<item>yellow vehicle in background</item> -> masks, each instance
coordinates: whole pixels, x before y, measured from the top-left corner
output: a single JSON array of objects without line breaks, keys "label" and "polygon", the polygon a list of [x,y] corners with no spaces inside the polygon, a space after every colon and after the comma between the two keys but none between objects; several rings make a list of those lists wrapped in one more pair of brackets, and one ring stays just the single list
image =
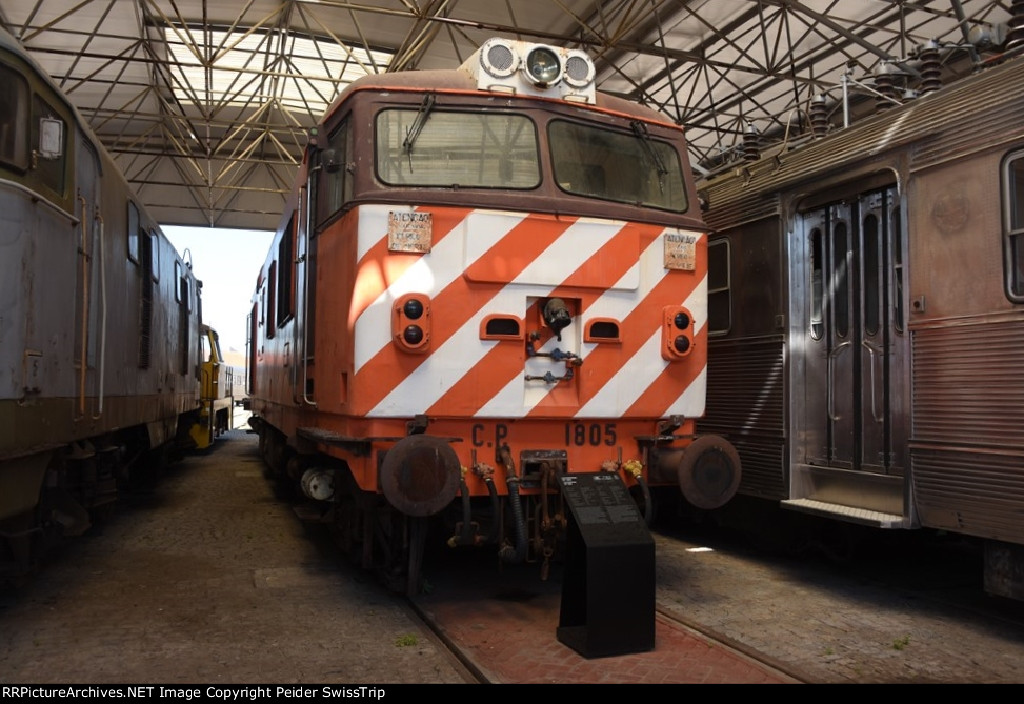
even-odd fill
[{"label": "yellow vehicle in background", "polygon": [[225,362],[221,351],[218,333],[213,328],[204,324],[201,329],[201,362],[200,366],[201,404],[197,421],[189,430],[190,438],[195,445],[195,449],[205,449],[212,445],[216,438],[233,426],[234,397],[233,368]]}]

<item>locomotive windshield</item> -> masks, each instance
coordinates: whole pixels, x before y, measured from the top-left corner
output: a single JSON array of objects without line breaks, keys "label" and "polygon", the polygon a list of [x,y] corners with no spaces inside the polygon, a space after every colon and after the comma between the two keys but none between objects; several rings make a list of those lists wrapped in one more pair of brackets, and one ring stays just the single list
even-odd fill
[{"label": "locomotive windshield", "polygon": [[[527,189],[537,188],[541,182],[540,148],[535,122],[525,115],[493,112],[443,111],[426,102],[419,108],[390,108],[379,112],[376,122],[376,163],[378,179],[391,186]],[[685,181],[680,155],[673,145],[650,137],[642,124],[637,122],[629,132],[607,126],[554,119],[548,125],[548,141],[554,177],[561,190],[575,196],[682,212],[687,208]]]},{"label": "locomotive windshield", "polygon": [[548,134],[555,177],[560,188],[569,193],[588,197],[660,208],[681,212],[686,210],[685,184],[678,153],[671,145],[650,138],[643,129],[629,135],[599,126],[558,120],[549,124]]},{"label": "locomotive windshield", "polygon": [[496,113],[424,111],[415,109],[387,109],[378,114],[376,136],[377,170],[379,179],[390,185],[442,186],[509,188],[533,188],[540,184],[539,150],[536,130],[532,121],[521,115]]}]

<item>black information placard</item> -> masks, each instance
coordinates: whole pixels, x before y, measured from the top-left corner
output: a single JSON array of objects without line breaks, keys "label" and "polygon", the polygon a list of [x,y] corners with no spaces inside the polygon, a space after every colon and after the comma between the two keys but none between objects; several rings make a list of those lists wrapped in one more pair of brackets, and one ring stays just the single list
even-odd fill
[{"label": "black information placard", "polygon": [[609,473],[565,475],[561,479],[563,493],[578,522],[585,526],[609,524],[634,524],[642,520],[639,510],[617,474]]},{"label": "black information placard", "polygon": [[569,522],[566,539],[566,560],[558,635],[559,640],[586,657],[602,657],[649,650],[654,647],[655,613],[655,559],[654,541],[639,510],[617,472],[566,475],[560,478],[562,493],[569,508]]}]

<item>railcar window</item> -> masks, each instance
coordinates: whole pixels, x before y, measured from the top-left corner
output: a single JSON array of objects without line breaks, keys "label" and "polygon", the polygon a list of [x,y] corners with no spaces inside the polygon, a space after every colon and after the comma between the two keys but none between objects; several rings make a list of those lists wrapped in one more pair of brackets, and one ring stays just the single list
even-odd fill
[{"label": "railcar window", "polygon": [[862,227],[864,244],[863,271],[864,326],[867,333],[871,335],[878,335],[880,321],[881,291],[880,265],[881,257],[879,249],[881,245],[879,227],[879,218],[874,214],[868,214],[864,219]]},{"label": "railcar window", "polygon": [[139,260],[139,247],[140,217],[137,205],[133,202],[129,200],[127,208],[127,255],[130,260],[137,264]]},{"label": "railcar window", "polygon": [[[34,171],[40,181],[58,195],[63,195],[65,186],[64,176],[66,160],[66,129],[55,109],[41,97],[37,95],[34,101],[31,144],[35,145],[37,158]],[[58,130],[52,126],[53,121],[60,125]]]},{"label": "railcar window", "polygon": [[278,278],[278,287],[277,302],[278,307],[277,318],[279,326],[284,324],[293,317],[295,306],[295,240],[296,236],[295,219],[294,214],[289,220],[282,235],[278,250],[278,261],[282,263]]},{"label": "railcar window", "polygon": [[151,264],[151,275],[154,281],[159,281],[160,257],[160,243],[155,231],[151,231],[147,234],[150,241],[150,248],[152,253]]},{"label": "railcar window", "polygon": [[550,122],[548,132],[555,179],[561,189],[574,195],[654,207],[679,212],[687,209],[686,193],[681,161],[675,148],[668,143],[651,138],[642,130],[632,133],[617,132],[608,128],[560,120]]},{"label": "railcar window", "polygon": [[849,273],[847,268],[848,254],[848,229],[846,221],[839,221],[834,226],[832,243],[833,251],[832,310],[832,318],[835,334],[841,338],[845,338],[849,332]]},{"label": "railcar window", "polygon": [[190,279],[184,266],[180,261],[175,261],[175,281],[177,282],[175,291],[176,301],[184,306],[187,311],[191,313],[194,309],[193,301],[197,298],[193,291]]},{"label": "railcar window", "polygon": [[423,117],[419,109],[385,109],[378,115],[376,125],[376,162],[378,179],[390,185],[443,186],[526,189],[536,187],[540,182],[539,150],[536,130],[532,121],[521,115],[487,112],[448,112],[432,110]]},{"label": "railcar window", "polygon": [[275,338],[277,325],[276,316],[277,312],[276,308],[277,280],[277,262],[275,261],[270,264],[268,277],[266,307],[266,338]]},{"label": "railcar window", "polygon": [[892,209],[890,230],[892,234],[890,239],[893,255],[893,261],[895,285],[895,327],[898,332],[902,332],[904,328],[903,283],[904,274],[903,267],[901,212],[899,206]]},{"label": "railcar window", "polygon": [[23,171],[29,167],[29,155],[27,135],[27,127],[29,123],[29,111],[28,86],[22,76],[7,66],[0,65],[0,85],[5,86],[0,92],[0,162],[17,168]]},{"label": "railcar window", "polygon": [[255,374],[257,358],[257,352],[258,330],[257,325],[258,315],[256,303],[254,304],[248,316],[246,350],[248,355],[246,393],[251,395],[255,393],[255,383],[256,379]]},{"label": "railcar window", "polygon": [[813,228],[810,237],[810,264],[809,268],[811,277],[810,286],[811,291],[810,332],[813,339],[820,340],[823,334],[823,297],[824,293],[823,282],[823,237],[821,228]]},{"label": "railcar window", "polygon": [[348,164],[353,161],[349,136],[349,123],[347,119],[329,136],[327,147],[319,153],[319,168],[316,197],[320,224],[339,211],[344,204],[350,200],[353,186],[351,175],[348,171]]},{"label": "railcar window", "polygon": [[731,257],[729,243],[725,238],[708,243],[708,331],[711,336],[727,334],[731,326],[731,299],[729,270]]},{"label": "railcar window", "polygon": [[[178,356],[179,370],[180,376],[186,376],[189,371],[189,339],[190,335],[189,316],[189,310],[187,305],[183,302],[179,302],[178,307],[178,340],[177,344],[179,352]],[[198,372],[199,364],[197,363],[195,371]],[[205,339],[204,334],[199,337]]]},{"label": "railcar window", "polygon": [[1018,153],[1010,157],[1004,164],[1003,174],[1004,204],[1004,242],[1007,294],[1010,300],[1017,303],[1024,303],[1024,153]]}]

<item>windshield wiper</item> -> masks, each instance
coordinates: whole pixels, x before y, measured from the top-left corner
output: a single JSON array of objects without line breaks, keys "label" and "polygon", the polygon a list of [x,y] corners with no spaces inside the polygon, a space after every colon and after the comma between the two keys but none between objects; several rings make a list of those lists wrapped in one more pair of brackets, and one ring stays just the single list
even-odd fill
[{"label": "windshield wiper", "polygon": [[413,171],[411,157],[413,146],[428,118],[436,102],[436,98],[434,94],[427,94],[422,101],[417,115],[413,123],[407,130],[406,136],[402,145],[403,153],[408,156],[410,173]]},{"label": "windshield wiper", "polygon": [[653,164],[658,174],[659,186],[660,192],[664,195],[665,187],[664,177],[668,174],[668,170],[659,154],[653,148],[646,124],[638,120],[633,120],[630,124],[632,131],[643,147],[645,154]]}]

